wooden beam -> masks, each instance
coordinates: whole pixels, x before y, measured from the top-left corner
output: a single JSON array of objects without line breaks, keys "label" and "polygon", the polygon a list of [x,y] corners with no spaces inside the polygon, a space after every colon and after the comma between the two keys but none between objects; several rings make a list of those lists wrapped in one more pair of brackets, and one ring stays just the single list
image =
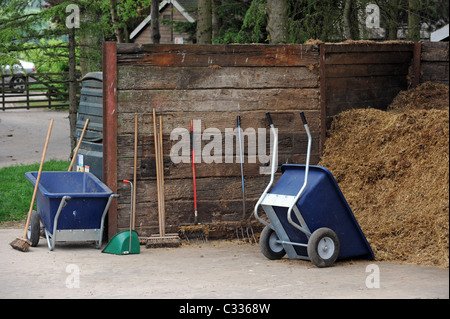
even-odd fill
[{"label": "wooden beam", "polygon": [[413,88],[419,85],[420,83],[421,63],[421,42],[416,42],[414,46],[413,57],[413,75],[412,82],[411,84]]},{"label": "wooden beam", "polygon": [[293,66],[308,66],[316,64],[319,53],[318,45],[207,45],[187,44],[183,45],[159,44],[146,45],[138,44],[122,44],[118,46],[118,63],[121,65],[133,64],[131,65],[146,65],[170,67],[178,67],[182,66],[197,67],[219,66],[220,67],[247,67],[264,66],[268,67]]},{"label": "wooden beam", "polygon": [[327,106],[326,75],[327,77],[325,61],[326,51],[326,45],[321,43],[320,48],[320,55],[319,59],[320,71],[320,122],[321,120],[320,127],[320,132],[319,151],[320,157],[323,153],[326,136],[327,128]]},{"label": "wooden beam", "polygon": [[[116,42],[104,42],[103,45],[103,182],[115,193],[117,193],[117,47]],[[114,200],[109,208],[108,217],[108,239],[112,238],[118,231],[117,216],[117,204]]]}]

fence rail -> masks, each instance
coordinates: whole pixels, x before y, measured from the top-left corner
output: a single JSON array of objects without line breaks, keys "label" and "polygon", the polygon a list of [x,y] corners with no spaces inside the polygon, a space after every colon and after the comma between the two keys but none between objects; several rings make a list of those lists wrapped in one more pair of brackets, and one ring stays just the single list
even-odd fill
[{"label": "fence rail", "polygon": [[59,108],[68,107],[69,93],[68,89],[70,81],[67,73],[34,73],[26,75],[15,75],[13,76],[4,74],[0,76],[0,107],[3,111],[11,109],[52,108]]}]

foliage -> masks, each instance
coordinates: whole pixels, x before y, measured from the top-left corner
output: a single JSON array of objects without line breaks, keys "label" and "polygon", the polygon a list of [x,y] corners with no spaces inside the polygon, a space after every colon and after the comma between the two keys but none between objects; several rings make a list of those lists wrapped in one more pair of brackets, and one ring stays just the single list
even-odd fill
[{"label": "foliage", "polygon": [[[345,40],[343,23],[344,7],[345,3],[350,0],[341,0],[337,1],[327,0],[322,1],[314,0],[288,0],[289,7],[288,18],[289,43],[303,43],[309,39],[315,39],[334,42]],[[376,3],[380,9],[380,27],[386,29],[386,40],[389,35],[389,29],[393,24],[396,38],[397,31],[408,26],[408,13],[418,17],[421,25],[426,23],[431,31],[449,22],[449,6],[448,1],[430,0],[417,0],[417,10],[411,9],[409,0],[351,0],[350,20],[350,30],[353,39],[359,39],[367,36],[359,16],[364,12],[367,4]],[[253,0],[247,10],[242,19],[237,19],[232,22],[234,23],[223,28],[218,38],[213,41],[217,43],[268,43],[266,7],[267,0]],[[220,7],[218,13],[229,17],[234,15]]]},{"label": "foliage", "polygon": [[[71,4],[78,6],[80,13],[80,27],[76,29],[77,57],[83,56],[88,60],[94,60],[101,61],[101,43],[105,40],[114,40],[114,26],[111,21],[111,0],[1,0],[0,5],[0,65],[15,64],[19,58],[28,59],[36,64],[39,72],[67,71],[68,57],[67,35],[69,30],[65,24],[71,10],[66,11],[67,6]],[[115,9],[120,21],[119,27],[129,30],[135,27],[149,10],[150,0],[117,0]],[[88,41],[95,35],[96,41]]]},{"label": "foliage", "polygon": [[309,39],[319,39],[323,41],[329,41],[333,39],[341,39],[342,29],[340,21],[342,14],[339,8],[339,2],[326,0],[326,1],[290,0],[289,26],[290,42],[295,43],[303,43]]},{"label": "foliage", "polygon": [[241,36],[240,40],[243,39],[246,43],[248,38],[249,42],[256,43],[263,42],[267,41],[267,33],[266,28],[267,24],[266,9],[266,0],[253,0],[251,5],[245,16],[242,27],[241,32],[245,33],[246,36]]},{"label": "foliage", "polygon": [[224,0],[215,9],[218,22],[217,34],[213,42],[217,44],[240,43],[252,42],[248,34],[241,29],[249,12],[253,13],[252,6],[254,6],[253,1],[237,0]]}]

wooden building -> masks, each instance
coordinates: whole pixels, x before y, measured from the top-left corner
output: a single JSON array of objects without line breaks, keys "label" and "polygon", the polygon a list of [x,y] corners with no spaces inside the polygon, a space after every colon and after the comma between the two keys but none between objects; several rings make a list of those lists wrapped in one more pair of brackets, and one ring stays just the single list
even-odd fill
[{"label": "wooden building", "polygon": [[[161,44],[184,44],[193,43],[189,34],[177,32],[174,28],[172,22],[187,22],[192,23],[196,21],[197,0],[163,0],[159,7],[160,29],[161,38],[160,41]],[[148,15],[130,35],[130,39],[135,43],[144,44],[152,44],[151,33],[151,15]]]}]

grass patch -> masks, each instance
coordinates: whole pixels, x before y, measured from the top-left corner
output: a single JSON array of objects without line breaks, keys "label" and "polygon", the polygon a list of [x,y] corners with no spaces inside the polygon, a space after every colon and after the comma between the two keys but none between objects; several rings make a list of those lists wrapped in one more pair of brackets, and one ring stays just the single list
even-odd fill
[{"label": "grass patch", "polygon": [[[29,165],[20,165],[0,168],[0,223],[6,221],[19,221],[25,219],[29,209],[33,193],[33,185],[25,178],[25,173],[31,171],[38,171],[40,163]],[[69,161],[59,161],[51,160],[43,164],[43,171],[67,171],[70,163]]]}]

